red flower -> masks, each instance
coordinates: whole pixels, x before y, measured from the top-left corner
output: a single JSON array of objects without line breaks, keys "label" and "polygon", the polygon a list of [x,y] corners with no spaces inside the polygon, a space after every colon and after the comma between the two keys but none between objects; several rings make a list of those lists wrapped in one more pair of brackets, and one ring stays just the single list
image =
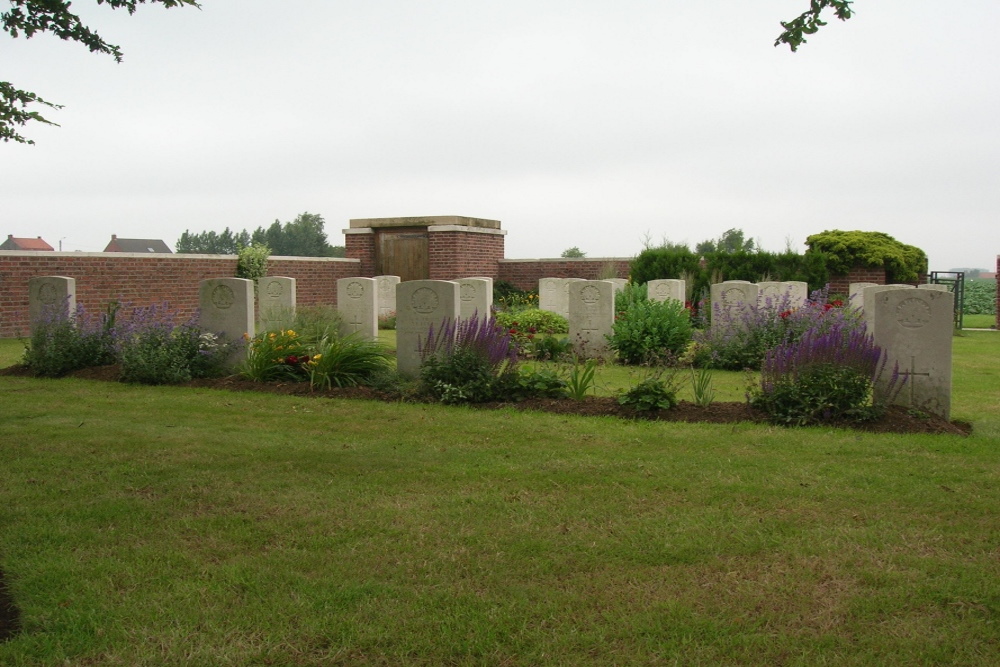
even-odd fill
[{"label": "red flower", "polygon": [[843,307],[843,301],[840,299],[835,299],[832,303],[833,308],[834,307]]},{"label": "red flower", "polygon": [[779,314],[780,318],[784,319],[788,317],[792,314],[792,310],[786,310]]}]

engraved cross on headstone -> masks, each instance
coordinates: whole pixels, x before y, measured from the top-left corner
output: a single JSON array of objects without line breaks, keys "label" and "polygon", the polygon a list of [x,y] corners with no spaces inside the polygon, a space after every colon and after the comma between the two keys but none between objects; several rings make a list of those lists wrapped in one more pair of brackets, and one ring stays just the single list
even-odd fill
[{"label": "engraved cross on headstone", "polygon": [[931,377],[929,372],[918,372],[915,370],[916,364],[916,356],[911,356],[910,370],[901,370],[898,375],[905,377],[908,385],[909,383],[909,406],[912,408],[916,406],[915,376]]}]

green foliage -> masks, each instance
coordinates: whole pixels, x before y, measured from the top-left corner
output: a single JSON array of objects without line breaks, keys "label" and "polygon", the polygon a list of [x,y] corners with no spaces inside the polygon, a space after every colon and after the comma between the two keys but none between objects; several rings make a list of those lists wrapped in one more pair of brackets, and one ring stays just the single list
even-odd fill
[{"label": "green foliage", "polygon": [[265,244],[254,242],[252,245],[240,247],[237,253],[238,260],[237,262],[236,277],[248,279],[255,281],[267,275],[268,258],[271,253],[270,248]]},{"label": "green foliage", "polygon": [[270,382],[283,380],[304,381],[309,373],[309,363],[313,358],[294,330],[279,330],[281,331],[261,333],[248,342],[245,360],[240,364],[239,375],[256,382]]},{"label": "green foliage", "polygon": [[695,252],[700,255],[704,255],[714,253],[752,253],[755,249],[755,243],[753,239],[746,239],[743,230],[732,228],[723,233],[717,240],[706,240],[696,245]]},{"label": "green foliage", "polygon": [[692,391],[695,404],[701,407],[708,407],[714,401],[715,395],[715,391],[712,385],[713,379],[713,372],[709,368],[704,367],[697,370],[692,366],[690,369],[692,384]]},{"label": "green foliage", "polygon": [[775,383],[768,391],[751,391],[751,405],[767,414],[773,422],[784,425],[800,426],[827,422],[837,418],[851,417],[860,422],[874,415],[870,410],[871,384],[870,379],[851,367],[832,364],[821,364],[804,371],[793,381]]},{"label": "green foliage", "polygon": [[499,312],[513,312],[538,307],[538,293],[530,290],[522,290],[509,282],[500,280],[494,283],[493,293],[495,309]]},{"label": "green foliage", "polygon": [[121,367],[121,382],[155,385],[180,383],[196,378],[216,376],[222,374],[226,362],[232,350],[232,346],[211,333],[203,333],[198,327],[191,324],[183,324],[173,330],[155,326],[136,330],[130,335],[119,340],[118,360]]},{"label": "green foliage", "polygon": [[537,369],[531,370],[521,369],[508,388],[508,397],[518,400],[529,398],[565,398],[568,393],[568,385],[565,379],[556,371],[549,369]]},{"label": "green foliage", "polygon": [[541,361],[557,361],[565,357],[572,352],[572,345],[568,338],[553,335],[547,336],[542,335],[529,340],[522,346],[519,345],[519,353],[523,356]]},{"label": "green foliage", "polygon": [[298,215],[294,221],[283,223],[276,219],[268,228],[258,227],[251,236],[253,242],[267,244],[275,256],[302,256],[325,257],[334,256],[334,247],[329,245],[324,229],[325,221],[321,215],[305,212]]},{"label": "green foliage", "polygon": [[208,254],[237,255],[241,248],[251,245],[250,233],[245,230],[236,233],[226,227],[223,232],[207,231],[192,234],[188,229],[181,235],[176,245],[176,252],[180,254]]},{"label": "green foliage", "polygon": [[964,288],[964,306],[963,313],[968,315],[985,314],[996,314],[997,280],[975,280],[966,282]]},{"label": "green foliage", "polygon": [[610,347],[615,351],[620,361],[626,364],[641,364],[655,358],[676,357],[685,349],[691,339],[692,329],[689,313],[679,301],[669,300],[663,302],[646,300],[633,302],[624,311],[620,311],[613,325],[612,332],[608,339]]},{"label": "green foliage", "polygon": [[334,306],[306,306],[296,308],[295,315],[291,328],[297,333],[302,344],[314,348],[323,338],[333,338],[339,335],[341,320],[341,315]]},{"label": "green foliage", "polygon": [[[96,32],[81,22],[80,17],[70,11],[70,2],[41,2],[34,0],[12,0],[9,10],[0,15],[0,22],[4,31],[15,38],[23,34],[26,39],[40,33],[50,32],[61,39],[79,42],[91,51],[111,55],[117,62],[121,62],[123,55],[119,47],[107,42]],[[35,143],[19,134],[18,128],[30,121],[55,124],[41,116],[38,111],[27,111],[28,104],[40,104],[56,110],[62,106],[45,101],[33,93],[17,89],[7,82],[0,82],[0,138],[5,142],[12,140],[21,143]],[[98,0],[98,4],[107,5],[113,9],[124,8],[131,14],[146,0]],[[198,6],[196,0],[148,0],[150,3],[159,3],[168,8],[187,5]]]},{"label": "green foliage", "polygon": [[853,11],[850,7],[852,0],[810,0],[810,9],[791,21],[780,23],[784,29],[773,45],[788,44],[792,52],[796,52],[799,46],[807,42],[805,35],[810,35],[816,33],[820,27],[828,24],[819,17],[824,8],[831,8],[838,19],[845,21],[852,17]]},{"label": "green foliage", "polygon": [[618,399],[619,404],[630,407],[637,411],[644,412],[659,410],[667,410],[677,405],[677,389],[671,378],[657,377],[648,377],[629,390],[623,393]]},{"label": "green foliage", "polygon": [[534,307],[517,310],[509,310],[497,312],[495,316],[496,322],[507,330],[520,347],[528,346],[539,334],[568,334],[568,320],[559,314]]},{"label": "green foliage", "polygon": [[504,382],[500,381],[489,359],[474,349],[459,347],[450,354],[442,357],[432,356],[425,360],[421,367],[421,379],[429,394],[442,402],[452,404],[469,402],[476,403],[492,401],[504,396]]},{"label": "green foliage", "polygon": [[569,370],[567,377],[567,390],[569,397],[575,400],[582,400],[586,397],[587,393],[594,389],[596,380],[596,371],[598,363],[596,359],[587,359],[581,364],[579,357],[574,359],[573,363]]},{"label": "green foliage", "polygon": [[648,300],[648,287],[646,283],[638,283],[630,282],[615,291],[615,310],[620,313],[627,310],[633,305],[639,302],[644,302]]},{"label": "green foliage", "polygon": [[353,335],[344,338],[326,337],[318,341],[314,348],[314,353],[307,364],[311,388],[347,387],[368,384],[392,369],[391,355],[378,341],[368,341]]},{"label": "green foliage", "polygon": [[821,289],[830,279],[823,252],[810,250],[801,255],[791,251],[776,253],[761,251],[749,252],[739,249],[710,252],[700,256],[690,251],[685,245],[666,244],[658,247],[647,247],[631,262],[631,281],[641,284],[657,279],[685,279],[689,297],[707,293],[712,283],[724,280],[746,280],[757,282],[766,276],[775,281],[807,281],[811,290]]},{"label": "green foliage", "polygon": [[103,317],[97,320],[88,317],[80,307],[72,318],[68,315],[65,307],[48,309],[43,312],[40,321],[35,324],[32,334],[28,340],[22,362],[38,377],[59,377],[74,370],[114,363],[112,331],[116,309],[114,304]]},{"label": "green foliage", "polygon": [[807,237],[806,242],[811,250],[823,252],[827,258],[827,266],[830,272],[837,274],[846,274],[853,268],[859,266],[884,268],[888,283],[910,283],[918,281],[921,275],[927,272],[928,262],[926,254],[919,248],[901,243],[887,234],[880,232],[849,231],[832,230]]},{"label": "green foliage", "polygon": [[395,310],[385,314],[380,314],[378,317],[378,329],[383,330],[395,330],[397,318]]},{"label": "green foliage", "polygon": [[582,258],[586,257],[586,253],[580,250],[577,246],[574,246],[565,250],[561,254],[561,258]]}]

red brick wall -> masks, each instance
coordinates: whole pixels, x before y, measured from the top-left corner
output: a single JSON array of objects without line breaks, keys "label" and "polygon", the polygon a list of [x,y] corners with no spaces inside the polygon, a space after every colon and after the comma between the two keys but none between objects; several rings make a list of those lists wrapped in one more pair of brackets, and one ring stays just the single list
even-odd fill
[{"label": "red brick wall", "polygon": [[491,234],[476,232],[448,231],[437,232],[431,228],[428,237],[429,267],[429,278],[437,280],[450,280],[473,276],[497,277],[498,263],[503,259],[504,249],[504,236],[499,234]]},{"label": "red brick wall", "polygon": [[345,234],[345,257],[352,259],[357,259],[360,263],[360,269],[357,277],[373,277],[376,275],[375,254],[375,233],[366,233],[364,234]]},{"label": "red brick wall", "polygon": [[845,275],[831,275],[829,280],[830,286],[830,294],[849,294],[849,285],[852,283],[867,282],[882,285],[886,284],[886,274],[884,268],[877,268],[857,267]]},{"label": "red brick wall", "polygon": [[[237,257],[212,255],[99,253],[0,252],[0,337],[14,337],[28,334],[28,280],[34,277],[54,275],[76,278],[77,302],[91,312],[99,312],[113,299],[138,305],[148,305],[166,302],[183,317],[193,315],[198,307],[198,285],[202,279],[234,276]],[[268,275],[297,278],[297,302],[302,305],[336,304],[336,279],[358,275],[358,262],[344,259],[318,258],[271,258],[269,264]]]},{"label": "red brick wall", "polygon": [[576,259],[558,258],[560,259],[506,260],[500,261],[497,279],[507,281],[524,290],[538,290],[539,279],[548,277],[595,279],[605,274],[609,263],[615,267],[617,278],[628,278],[631,259],[625,258],[594,258]]}]

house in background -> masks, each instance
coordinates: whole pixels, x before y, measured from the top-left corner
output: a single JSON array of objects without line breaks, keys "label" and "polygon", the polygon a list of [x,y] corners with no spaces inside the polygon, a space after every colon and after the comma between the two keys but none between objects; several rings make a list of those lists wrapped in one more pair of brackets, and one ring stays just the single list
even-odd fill
[{"label": "house in background", "polygon": [[9,234],[7,240],[0,245],[0,250],[41,251],[54,251],[53,247],[43,240],[40,236],[36,238],[16,238]]},{"label": "house in background", "polygon": [[119,238],[113,234],[109,243],[103,252],[151,253],[173,253],[163,240],[156,239],[127,239]]}]

